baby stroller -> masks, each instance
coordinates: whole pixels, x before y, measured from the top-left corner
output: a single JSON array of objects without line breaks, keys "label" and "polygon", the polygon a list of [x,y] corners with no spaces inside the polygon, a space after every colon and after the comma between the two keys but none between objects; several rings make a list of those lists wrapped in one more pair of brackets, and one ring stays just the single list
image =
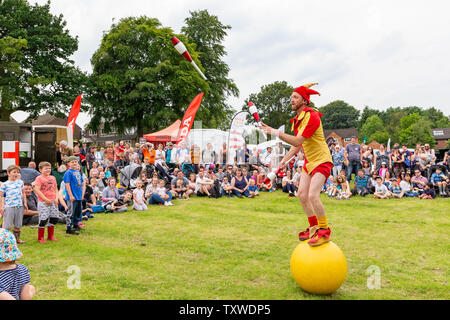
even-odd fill
[{"label": "baby stroller", "polygon": [[164,163],[162,164],[160,163],[156,165],[156,171],[158,174],[159,178],[164,180],[166,182],[166,186],[171,184],[171,182],[174,177],[175,176],[171,176],[170,173],[169,169]]},{"label": "baby stroller", "polygon": [[192,164],[190,163],[183,163],[181,169],[183,172],[185,176],[185,177],[189,177],[190,174],[194,172],[194,169]]},{"label": "baby stroller", "polygon": [[128,189],[135,188],[136,188],[136,182],[139,178],[139,176],[142,170],[142,166],[139,165],[134,162],[120,170],[120,185]]}]

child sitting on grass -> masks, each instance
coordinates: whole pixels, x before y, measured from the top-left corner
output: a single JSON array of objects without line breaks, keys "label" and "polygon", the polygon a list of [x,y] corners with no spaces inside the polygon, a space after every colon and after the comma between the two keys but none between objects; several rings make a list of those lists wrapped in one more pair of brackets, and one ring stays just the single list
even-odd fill
[{"label": "child sitting on grass", "polygon": [[432,183],[428,183],[424,188],[423,193],[418,197],[421,199],[434,199],[436,196]]},{"label": "child sitting on grass", "polygon": [[228,198],[233,197],[232,188],[227,176],[224,176],[223,179],[221,186],[221,192],[222,196],[225,196],[225,194]]},{"label": "child sitting on grass", "polygon": [[376,183],[374,197],[376,199],[389,199],[390,197],[390,193],[387,187],[382,182],[382,178],[379,176],[377,176],[376,179]]},{"label": "child sitting on grass", "polygon": [[391,193],[392,197],[397,198],[402,198],[404,194],[404,192],[400,186],[397,179],[393,179],[391,180],[392,186],[392,191]]},{"label": "child sitting on grass", "polygon": [[165,181],[162,179],[159,180],[159,185],[157,189],[157,192],[161,198],[165,201],[164,205],[168,206],[172,206],[173,205],[171,201],[172,200],[172,196],[171,192],[166,190],[165,185]]},{"label": "child sitting on grass", "polygon": [[330,175],[327,180],[326,185],[325,183],[326,190],[326,194],[327,192],[328,197],[333,197],[336,195],[337,191],[336,184],[333,176],[331,175]]},{"label": "child sitting on grass", "polygon": [[255,185],[255,181],[252,179],[250,179],[249,182],[249,186],[248,190],[250,195],[249,198],[255,198],[253,197],[259,196],[258,189],[257,191],[257,186]]},{"label": "child sitting on grass", "polygon": [[358,172],[357,176],[355,178],[355,193],[362,196],[365,196],[370,193],[369,192],[368,190],[369,176],[367,175],[365,175],[365,173],[363,169],[359,169]]},{"label": "child sitting on grass", "polygon": [[140,179],[136,183],[136,188],[133,192],[133,205],[132,209],[139,211],[143,211],[147,210],[147,206],[145,202],[144,196],[143,183]]},{"label": "child sitting on grass", "polygon": [[349,184],[345,177],[343,176],[338,176],[337,179],[337,192],[336,199],[340,200],[342,199],[349,200],[349,199],[351,195]]},{"label": "child sitting on grass", "polygon": [[185,198],[185,196],[184,196],[187,190],[187,187],[183,187],[183,179],[178,179],[176,182],[176,184],[174,190],[178,196],[179,199],[181,200]]},{"label": "child sitting on grass", "polygon": [[0,228],[0,300],[31,300],[35,294],[35,290],[34,286],[30,284],[30,274],[28,268],[21,264],[16,264],[16,261],[23,255],[18,248],[15,236],[8,230]]}]

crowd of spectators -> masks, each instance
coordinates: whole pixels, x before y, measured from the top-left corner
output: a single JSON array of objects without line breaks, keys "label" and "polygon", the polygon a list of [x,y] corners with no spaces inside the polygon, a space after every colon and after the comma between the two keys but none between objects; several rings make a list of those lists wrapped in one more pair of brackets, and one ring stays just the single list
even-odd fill
[{"label": "crowd of spectators", "polygon": [[[186,200],[194,196],[214,198],[224,197],[255,198],[262,192],[270,192],[280,189],[290,197],[297,197],[304,157],[301,152],[289,162],[285,169],[278,172],[277,177],[274,181],[267,180],[267,174],[277,168],[279,163],[287,151],[281,143],[274,147],[269,147],[263,152],[259,152],[255,149],[251,150],[245,146],[236,150],[232,164],[229,163],[227,146],[224,142],[217,153],[210,142],[202,151],[196,144],[189,146],[185,143],[178,148],[169,142],[165,146],[161,143],[155,147],[152,143],[137,143],[133,146],[122,141],[114,144],[109,142],[103,147],[77,143],[72,150],[65,141],[61,141],[57,155],[57,165],[50,174],[56,178],[59,197],[58,208],[61,214],[59,221],[64,224],[69,207],[66,198],[64,175],[68,168],[65,160],[72,156],[76,157],[85,182],[85,190],[82,203],[82,219],[87,220],[94,217],[91,213],[104,212],[126,212],[130,206],[137,211],[147,210],[149,205],[162,205],[171,206],[173,200]],[[449,181],[447,173],[449,166],[450,152],[446,153],[442,163],[436,164],[436,155],[429,145],[418,145],[414,151],[396,143],[390,151],[382,143],[376,152],[369,146],[358,143],[355,137],[344,147],[334,143],[329,146],[334,164],[332,173],[326,181],[322,191],[332,198],[346,200],[356,195],[363,196],[372,195],[376,198],[400,198],[405,197],[434,198],[438,196],[447,196]],[[41,174],[36,168],[36,163],[30,162],[27,168],[22,168],[20,174],[28,204],[24,213],[24,224],[37,224],[37,200],[33,190],[33,182]],[[123,169],[132,164],[137,167],[137,176],[129,178],[135,183],[125,183]]]},{"label": "crowd of spectators", "polygon": [[[449,181],[448,175],[450,155],[450,150],[445,154],[442,162],[436,164],[436,156],[435,152],[428,143],[422,145],[418,144],[413,152],[404,145],[394,144],[392,150],[388,150],[382,143],[379,150],[374,151],[371,147],[358,143],[356,137],[352,137],[351,142],[343,148],[339,145],[331,144],[330,149],[334,164],[333,173],[328,179],[322,191],[337,199],[348,199],[353,195],[366,196],[370,194],[379,199],[390,198],[415,197],[431,199],[437,196],[447,197]],[[354,172],[354,187],[350,190],[350,182]]]}]

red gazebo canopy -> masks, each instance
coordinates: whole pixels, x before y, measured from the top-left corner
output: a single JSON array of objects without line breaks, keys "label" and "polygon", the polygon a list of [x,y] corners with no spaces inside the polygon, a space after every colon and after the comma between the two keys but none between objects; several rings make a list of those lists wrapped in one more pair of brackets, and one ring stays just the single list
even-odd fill
[{"label": "red gazebo canopy", "polygon": [[157,132],[153,133],[146,134],[143,136],[147,141],[148,142],[176,142],[181,122],[181,120],[176,120],[175,122],[168,127]]}]

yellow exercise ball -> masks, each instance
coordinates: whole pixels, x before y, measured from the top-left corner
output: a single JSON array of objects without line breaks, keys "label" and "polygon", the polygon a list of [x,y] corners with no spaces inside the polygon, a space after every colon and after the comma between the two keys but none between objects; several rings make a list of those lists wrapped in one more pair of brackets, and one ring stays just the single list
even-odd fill
[{"label": "yellow exercise ball", "polygon": [[295,249],[292,254],[290,262],[290,269],[294,279],[297,283],[304,291],[315,294],[330,294],[338,289],[346,279],[347,267],[345,256],[339,247],[331,241],[325,244],[315,247],[308,245],[307,241],[302,241]]}]

